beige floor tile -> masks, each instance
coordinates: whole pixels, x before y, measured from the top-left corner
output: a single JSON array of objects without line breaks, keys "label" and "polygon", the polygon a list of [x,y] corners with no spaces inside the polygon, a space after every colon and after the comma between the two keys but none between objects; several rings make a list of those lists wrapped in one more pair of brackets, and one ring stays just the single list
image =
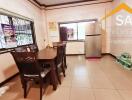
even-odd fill
[{"label": "beige floor tile", "polygon": [[132,90],[118,90],[120,94],[124,99],[125,100],[132,100]]},{"label": "beige floor tile", "polygon": [[68,75],[65,76],[67,77],[61,76],[61,85],[59,86],[66,87],[71,87],[72,83],[72,77]]},{"label": "beige floor tile", "polygon": [[95,98],[93,94],[93,91],[91,89],[85,88],[71,88],[71,90],[70,94],[71,92],[70,96],[70,100],[95,100]]},{"label": "beige floor tile", "polygon": [[116,90],[102,89],[94,89],[94,91],[93,89],[96,100],[124,100],[122,98]]},{"label": "beige floor tile", "polygon": [[[128,81],[125,81],[124,79],[121,80],[121,79],[120,80],[112,80],[112,82],[115,88],[117,89],[123,89],[123,90],[132,90],[132,83]],[[124,81],[123,80],[124,80]]]},{"label": "beige floor tile", "polygon": [[97,77],[99,78],[93,79],[91,79],[92,88],[95,89],[99,88],[102,89],[115,89],[112,83],[109,79],[103,78]]},{"label": "beige floor tile", "polygon": [[76,77],[73,77],[72,82],[72,87],[81,87],[92,88],[90,81],[91,80],[87,77],[82,76],[78,77],[80,76]]},{"label": "beige floor tile", "polygon": [[57,87],[59,88],[55,91],[52,91],[54,90],[50,88],[46,94],[46,99],[44,100],[69,100],[70,92],[70,88],[68,87]]},{"label": "beige floor tile", "polygon": [[[109,75],[109,78],[113,84],[116,89],[125,89],[132,90],[132,83],[131,85],[132,82],[128,77],[124,75],[124,71],[121,72],[117,71],[113,71],[113,74]],[[120,67],[119,68],[120,70]]]}]

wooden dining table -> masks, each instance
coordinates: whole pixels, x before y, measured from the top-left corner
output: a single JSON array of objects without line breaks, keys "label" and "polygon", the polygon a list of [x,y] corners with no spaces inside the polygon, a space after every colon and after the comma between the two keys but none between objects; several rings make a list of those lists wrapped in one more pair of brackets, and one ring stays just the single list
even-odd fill
[{"label": "wooden dining table", "polygon": [[51,81],[52,79],[53,89],[56,90],[57,89],[58,81],[57,82],[56,71],[56,67],[55,66],[57,54],[57,49],[53,48],[46,48],[37,52],[37,58],[39,61],[44,63],[45,64],[49,64],[51,67],[51,79],[52,77]]}]

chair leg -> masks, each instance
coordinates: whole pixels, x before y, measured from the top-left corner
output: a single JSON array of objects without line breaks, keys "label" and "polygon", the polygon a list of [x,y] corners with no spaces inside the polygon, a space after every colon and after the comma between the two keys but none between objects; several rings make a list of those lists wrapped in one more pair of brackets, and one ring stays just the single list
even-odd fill
[{"label": "chair leg", "polygon": [[65,54],[64,59],[65,68],[67,68],[66,60],[66,56]]},{"label": "chair leg", "polygon": [[40,100],[42,100],[42,95],[43,83],[41,79],[40,84]]},{"label": "chair leg", "polygon": [[27,83],[26,80],[23,84],[24,94],[24,98],[28,97],[27,96]]},{"label": "chair leg", "polygon": [[61,66],[64,77],[65,77],[65,70],[63,61],[62,60],[62,65]]},{"label": "chair leg", "polygon": [[67,76],[65,74],[65,70],[63,66],[62,69],[64,77]]},{"label": "chair leg", "polygon": [[53,71],[52,69],[50,72],[50,80],[52,84],[53,88],[53,90],[56,90],[57,86],[56,87],[56,82],[55,81],[57,80],[57,84],[58,84],[58,80],[57,78],[56,80],[57,76],[55,70]]},{"label": "chair leg", "polygon": [[24,81],[22,77],[20,77],[22,86],[23,90],[24,88]]},{"label": "chair leg", "polygon": [[57,68],[56,70],[57,78],[59,82],[60,85],[61,83],[61,81],[60,76]]}]

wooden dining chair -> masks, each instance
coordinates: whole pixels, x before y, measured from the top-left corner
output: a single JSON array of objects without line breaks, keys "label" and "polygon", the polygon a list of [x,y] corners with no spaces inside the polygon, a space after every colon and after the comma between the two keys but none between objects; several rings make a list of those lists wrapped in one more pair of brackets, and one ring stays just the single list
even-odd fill
[{"label": "wooden dining chair", "polygon": [[16,52],[27,52],[27,47],[25,46],[21,47],[14,48],[15,53]]},{"label": "wooden dining chair", "polygon": [[63,46],[63,59],[65,68],[67,68],[67,64],[65,63],[67,63],[66,58],[66,42]]},{"label": "wooden dining chair", "polygon": [[28,46],[30,50],[30,52],[38,52],[39,51],[37,45],[33,44],[34,45],[30,45]]},{"label": "wooden dining chair", "polygon": [[59,83],[61,84],[61,81],[60,74],[62,71],[65,78],[65,70],[63,60],[63,46],[58,46],[57,48],[57,52],[56,65],[56,72]]},{"label": "wooden dining chair", "polygon": [[64,41],[60,41],[62,42],[53,42],[53,47],[55,47],[64,46],[62,47],[63,53],[63,59],[65,68],[67,68],[66,59],[66,44],[68,44]]},{"label": "wooden dining chair", "polygon": [[49,72],[50,74],[51,69],[50,67],[44,68],[42,68],[36,58],[36,54],[32,52],[11,52],[12,56],[13,56],[17,66],[19,70],[21,81],[24,92],[24,98],[28,97],[27,96],[27,85],[29,81],[38,81],[40,86],[40,100],[42,100],[42,89],[44,81],[43,80],[46,76]]}]

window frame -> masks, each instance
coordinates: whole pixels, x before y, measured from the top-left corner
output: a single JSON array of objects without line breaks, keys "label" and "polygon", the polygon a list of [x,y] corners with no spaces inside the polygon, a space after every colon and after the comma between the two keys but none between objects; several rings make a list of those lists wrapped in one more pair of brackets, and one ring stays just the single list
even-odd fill
[{"label": "window frame", "polygon": [[[20,45],[19,47],[17,44],[17,47],[5,48],[0,48],[0,54],[7,53],[13,51],[15,48],[20,47],[28,46],[34,44],[36,45],[37,44],[36,39],[35,29],[34,25],[34,21],[23,18],[11,15],[3,13],[0,12],[0,16],[1,15],[7,16],[9,20],[9,24],[12,25],[13,25],[13,21],[12,18],[17,18],[25,21],[29,21],[30,22],[31,30],[32,34],[30,35],[32,35],[33,43],[24,45]],[[15,34],[16,34],[16,33],[15,32]]]},{"label": "window frame", "polygon": [[65,24],[76,23],[77,25],[77,39],[75,40],[68,40],[66,41],[73,42],[84,42],[86,40],[84,39],[78,39],[78,23],[83,22],[97,21],[99,20],[96,18],[94,19],[93,19],[79,20],[74,21],[60,22],[58,23],[59,31],[59,40],[61,40],[60,37],[60,26],[61,24]]}]

